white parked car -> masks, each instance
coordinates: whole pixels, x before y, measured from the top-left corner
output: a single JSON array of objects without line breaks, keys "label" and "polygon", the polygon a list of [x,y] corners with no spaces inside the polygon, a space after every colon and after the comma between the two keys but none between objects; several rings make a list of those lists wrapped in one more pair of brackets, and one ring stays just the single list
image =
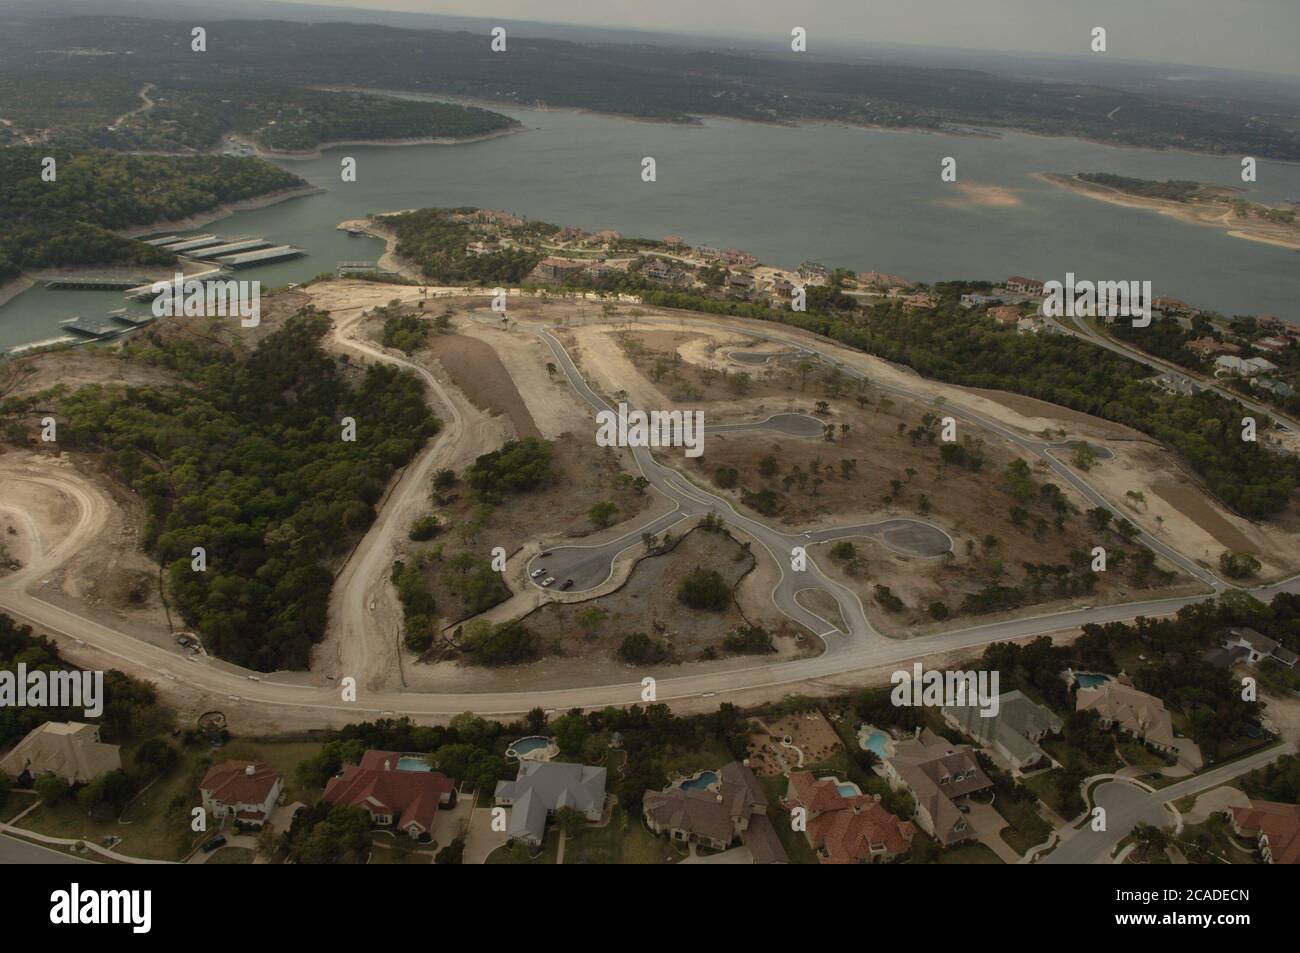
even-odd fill
[{"label": "white parked car", "polygon": [[544,567],[535,570],[531,572],[530,576],[535,579],[541,576],[545,573]]},{"label": "white parked car", "polygon": [[554,577],[547,577],[542,581],[540,585],[544,587],[550,586],[555,580]]}]

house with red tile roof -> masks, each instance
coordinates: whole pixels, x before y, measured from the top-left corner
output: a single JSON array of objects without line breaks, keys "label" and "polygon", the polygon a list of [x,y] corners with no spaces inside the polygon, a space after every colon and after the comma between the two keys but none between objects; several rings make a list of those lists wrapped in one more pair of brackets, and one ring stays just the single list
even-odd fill
[{"label": "house with red tile roof", "polygon": [[231,820],[239,824],[260,827],[266,822],[278,801],[282,788],[282,778],[264,762],[231,760],[215,765],[208,769],[199,785],[202,802],[205,810],[219,821]]},{"label": "house with red tile roof", "polygon": [[373,750],[365,752],[359,765],[346,765],[342,774],[329,780],[322,799],[332,804],[362,807],[369,813],[375,826],[396,828],[414,839],[432,835],[437,812],[440,807],[455,804],[455,783],[443,773],[426,770],[412,770],[401,767],[402,756],[396,752]]},{"label": "house with red tile roof", "polygon": [[1300,864],[1300,805],[1255,800],[1251,799],[1247,807],[1232,807],[1231,812],[1234,831],[1241,836],[1256,839],[1262,856],[1267,863],[1280,864]]},{"label": "house with red tile roof", "polygon": [[827,864],[877,863],[889,861],[909,851],[916,828],[910,821],[901,820],[880,805],[879,795],[862,795],[844,796],[834,778],[817,780],[810,772],[792,772],[784,801],[789,809],[802,808],[805,813],[805,836],[818,855],[820,862]]}]

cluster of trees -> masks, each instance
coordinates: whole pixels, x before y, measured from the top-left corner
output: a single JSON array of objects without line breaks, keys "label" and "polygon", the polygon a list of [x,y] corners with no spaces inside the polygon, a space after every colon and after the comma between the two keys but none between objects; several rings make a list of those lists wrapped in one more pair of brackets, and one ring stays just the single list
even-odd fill
[{"label": "cluster of trees", "polygon": [[397,307],[389,307],[381,310],[384,320],[381,341],[384,346],[398,349],[409,355],[425,345],[430,331],[430,325],[417,314],[404,311]]},{"label": "cluster of trees", "polygon": [[[442,424],[429,413],[417,378],[383,365],[370,366],[357,386],[349,384],[340,367],[320,346],[329,318],[308,310],[290,319],[249,353],[233,353],[198,337],[145,334],[127,350],[131,359],[166,366],[187,385],[123,390],[92,385],[67,396],[52,395],[61,421],[60,440],[65,447],[102,451],[109,470],[143,497],[148,513],[142,542],[167,570],[168,585],[180,615],[200,633],[211,653],[256,670],[306,667],[311,645],[323,635],[332,576],[324,561],[344,550],[370,523],[388,480]],[[347,415],[356,421],[355,440],[344,440],[340,420]],[[205,571],[195,571],[195,548],[204,550]]]},{"label": "cluster of trees", "polygon": [[[469,254],[467,246],[476,236],[467,223],[453,219],[453,214],[472,210],[429,208],[384,217],[382,221],[394,229],[397,239],[396,254],[420,265],[423,275],[430,280],[447,283],[488,286],[501,285],[519,285],[541,259],[541,254],[522,248],[506,248],[480,255]],[[557,231],[556,226],[546,226]]]},{"label": "cluster of trees", "polygon": [[1136,196],[1180,202],[1190,202],[1201,196],[1207,187],[1193,180],[1149,180],[1106,173],[1077,173],[1077,178],[1085,182],[1102,186]]},{"label": "cluster of trees", "polygon": [[478,457],[466,473],[466,482],[486,503],[498,500],[503,494],[527,492],[540,488],[554,479],[553,445],[544,439],[528,437],[521,440],[508,441],[501,448]]},{"label": "cluster of trees", "polygon": [[[176,261],[173,253],[113,234],[113,230],[144,226],[158,221],[181,219],[228,203],[306,184],[302,179],[263,160],[217,156],[170,157],[117,154],[101,150],[75,152],[62,148],[16,146],[0,150],[0,218],[6,225],[0,232],[0,281],[16,276],[22,269],[88,265],[135,265],[155,267]],[[41,178],[45,156],[56,159],[57,179],[47,183]]]},{"label": "cluster of trees", "polygon": [[732,601],[731,588],[717,570],[697,566],[689,572],[679,585],[677,591],[677,600],[692,609],[711,611],[722,611],[729,607]]},{"label": "cluster of trees", "polygon": [[1171,447],[1222,501],[1247,516],[1261,519],[1284,511],[1300,481],[1300,459],[1267,451],[1260,443],[1241,440],[1242,406],[1207,389],[1192,397],[1167,393],[1147,382],[1148,371],[1135,362],[1068,335],[1019,335],[1000,328],[985,316],[959,307],[958,298],[973,284],[956,282],[935,285],[941,301],[936,308],[903,314],[899,304],[887,302],[835,312],[792,312],[754,303],[717,300],[691,291],[649,291],[647,304],[775,321],[807,330],[915,369],[924,376],[965,386],[1008,390],[1135,427]]}]

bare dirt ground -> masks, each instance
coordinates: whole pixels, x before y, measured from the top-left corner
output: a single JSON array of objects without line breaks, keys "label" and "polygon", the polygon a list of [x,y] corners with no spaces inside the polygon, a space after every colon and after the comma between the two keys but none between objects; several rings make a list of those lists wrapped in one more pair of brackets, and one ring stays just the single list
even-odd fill
[{"label": "bare dirt ground", "polygon": [[96,384],[140,387],[145,386],[165,386],[176,383],[176,377],[165,370],[126,362],[113,349],[84,347],[53,352],[7,362],[0,366],[0,398],[35,396],[59,385],[72,392],[85,385]]},{"label": "bare dirt ground", "polygon": [[515,433],[519,438],[540,437],[541,433],[505,367],[491,346],[483,341],[457,334],[433,335],[428,351],[442,366],[459,388],[477,407],[495,415],[504,415],[512,425]]}]

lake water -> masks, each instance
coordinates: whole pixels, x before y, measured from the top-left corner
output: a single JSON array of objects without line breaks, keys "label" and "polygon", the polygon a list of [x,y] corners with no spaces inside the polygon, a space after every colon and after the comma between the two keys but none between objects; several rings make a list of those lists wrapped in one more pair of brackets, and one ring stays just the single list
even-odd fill
[{"label": "lake water", "polygon": [[[1226,313],[1273,313],[1300,322],[1300,252],[1229,237],[1226,232],[1088,199],[1032,178],[1035,172],[1104,171],[1144,178],[1176,178],[1239,186],[1239,160],[1119,148],[1081,141],[1010,134],[995,138],[875,131],[833,126],[788,128],[712,119],[697,127],[647,123],[575,112],[503,109],[525,123],[527,131],[496,139],[454,146],[344,147],[307,161],[279,162],[328,192],[230,216],[201,230],[226,235],[255,235],[305,248],[310,257],[240,273],[272,287],[333,271],[337,261],[378,259],[382,243],[336,231],[338,222],[373,212],[428,206],[486,206],[563,224],[653,238],[677,233],[691,243],[745,249],[766,263],[793,266],[806,259],[857,270],[877,270],[924,281],[959,278],[1001,279],[1013,274],[1063,279],[1068,270],[1083,278],[1151,280],[1155,295],[1170,295]],[[38,287],[0,308],[0,349],[57,335],[59,321],[74,315],[96,316],[123,305],[118,293],[49,291]],[[1250,197],[1270,204],[1300,197],[1300,165],[1262,162]],[[944,156],[957,158],[958,184],[1006,189],[1013,204],[980,204],[938,176]],[[342,184],[338,168],[343,155],[358,159],[358,182]],[[644,184],[639,176],[644,155],[657,161],[657,182]]]}]

